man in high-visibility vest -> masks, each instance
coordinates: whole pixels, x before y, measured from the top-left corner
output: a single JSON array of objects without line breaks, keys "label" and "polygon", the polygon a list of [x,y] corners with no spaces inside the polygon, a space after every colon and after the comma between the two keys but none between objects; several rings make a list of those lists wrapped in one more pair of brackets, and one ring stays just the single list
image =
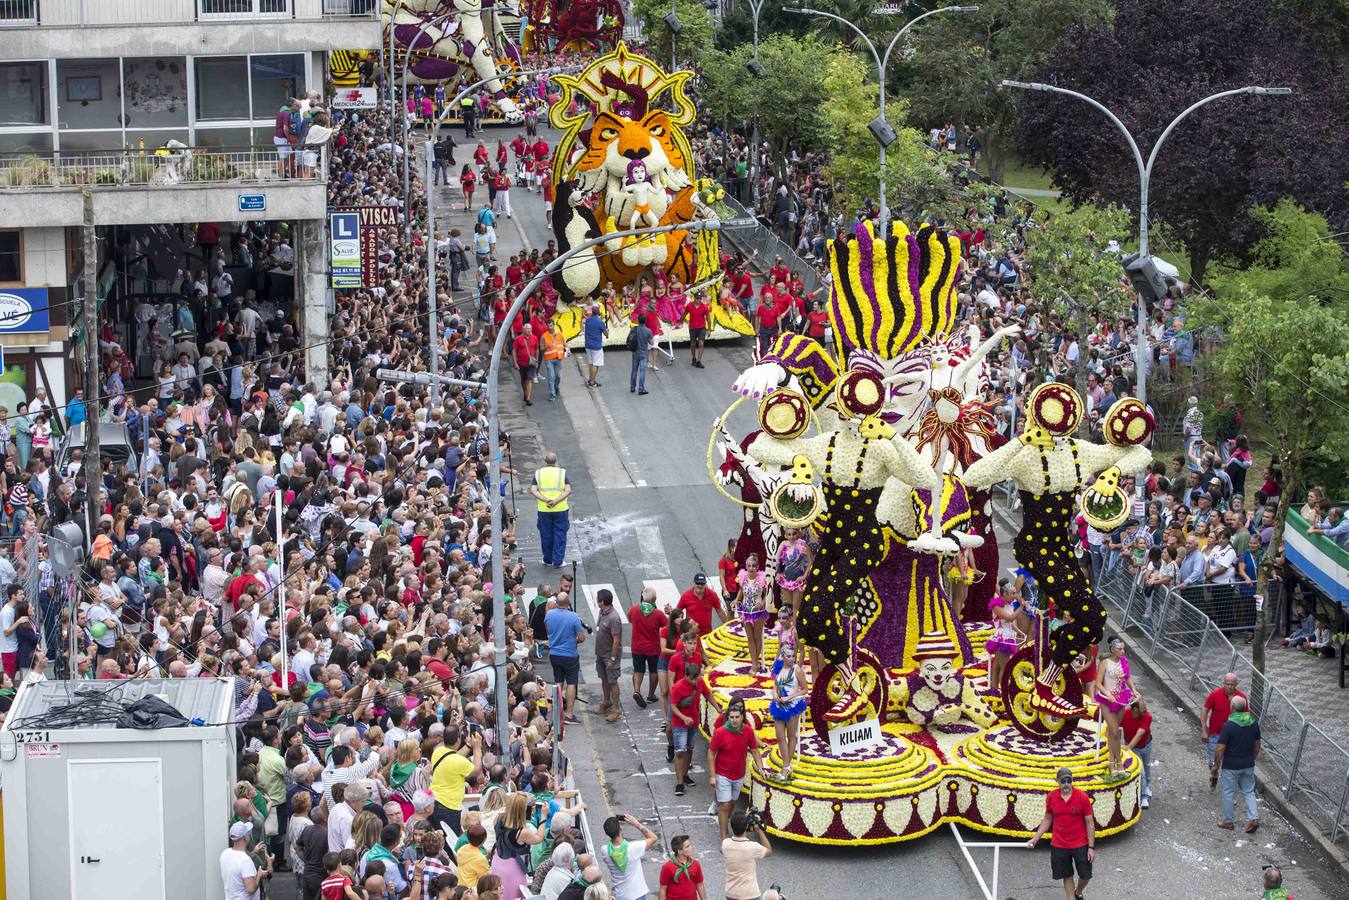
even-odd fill
[{"label": "man in high-visibility vest", "polygon": [[569,500],[572,490],[565,468],[557,466],[556,453],[548,452],[545,457],[545,466],[536,471],[529,493],[537,500],[537,526],[540,534],[543,565],[561,568],[564,560],[567,534],[569,527]]},{"label": "man in high-visibility vest", "polygon": [[555,319],[542,337],[542,349],[547,378],[548,400],[552,401],[560,397],[560,383],[562,372],[562,364],[567,354],[565,334]]}]

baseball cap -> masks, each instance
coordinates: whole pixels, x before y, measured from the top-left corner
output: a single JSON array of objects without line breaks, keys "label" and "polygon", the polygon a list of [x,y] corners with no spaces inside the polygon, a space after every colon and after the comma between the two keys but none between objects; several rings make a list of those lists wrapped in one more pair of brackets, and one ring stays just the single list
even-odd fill
[{"label": "baseball cap", "polygon": [[693,581],[694,585],[707,585],[707,577],[704,573],[699,573],[694,576]]},{"label": "baseball cap", "polygon": [[252,828],[250,823],[240,821],[235,823],[230,827],[229,832],[230,839],[233,841],[247,837],[251,834]]},{"label": "baseball cap", "polygon": [[1060,784],[1071,784],[1073,780],[1072,770],[1067,767],[1060,767],[1056,773],[1056,782]]}]

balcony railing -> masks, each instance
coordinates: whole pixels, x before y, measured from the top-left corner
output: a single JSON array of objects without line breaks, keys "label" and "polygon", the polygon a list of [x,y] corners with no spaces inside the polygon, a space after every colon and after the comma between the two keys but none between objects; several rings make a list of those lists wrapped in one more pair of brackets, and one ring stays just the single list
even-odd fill
[{"label": "balcony railing", "polygon": [[327,148],[283,155],[275,146],[243,148],[178,148],[156,151],[62,152],[0,156],[0,191],[20,191],[95,186],[115,187],[128,186],[162,187],[208,184],[321,183],[327,180]]},{"label": "balcony railing", "polygon": [[379,10],[379,0],[0,0],[0,27],[69,27],[103,25],[168,24],[269,21],[273,20],[364,19],[375,20]]}]

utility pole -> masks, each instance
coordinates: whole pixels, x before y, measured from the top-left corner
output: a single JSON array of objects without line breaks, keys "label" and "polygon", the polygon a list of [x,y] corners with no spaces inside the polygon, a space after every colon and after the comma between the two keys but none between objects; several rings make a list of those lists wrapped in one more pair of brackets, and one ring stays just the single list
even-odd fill
[{"label": "utility pole", "polygon": [[82,189],[83,211],[84,298],[82,309],[82,321],[84,341],[85,441],[83,470],[86,484],[85,517],[84,525],[86,549],[92,546],[100,514],[98,496],[101,485],[101,461],[99,443],[99,410],[97,278],[98,274],[96,226],[93,193],[88,187]]}]

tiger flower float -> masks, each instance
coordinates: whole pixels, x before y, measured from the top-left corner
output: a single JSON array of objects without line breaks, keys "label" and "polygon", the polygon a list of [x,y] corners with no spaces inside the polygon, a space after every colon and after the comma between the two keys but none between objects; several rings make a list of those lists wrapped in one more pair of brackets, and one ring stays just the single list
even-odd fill
[{"label": "tiger flower float", "polygon": [[[586,238],[629,230],[635,225],[679,225],[706,215],[694,182],[692,150],[683,129],[693,121],[697,111],[684,91],[692,71],[667,73],[646,57],[630,53],[621,42],[614,52],[598,60],[576,76],[558,75],[561,97],[550,109],[550,122],[563,133],[554,156],[551,178],[559,197],[553,212],[553,230],[562,253]],[[585,255],[563,270],[563,299],[583,298],[606,281],[622,287],[652,267],[689,285],[699,281],[702,256],[716,262],[716,253],[707,254],[703,235],[693,242],[688,231],[680,229],[646,238],[616,238],[602,244],[603,252]],[[664,99],[670,109],[655,106]],[[563,194],[573,199],[561,203]],[[590,199],[583,207],[580,197]]]}]

